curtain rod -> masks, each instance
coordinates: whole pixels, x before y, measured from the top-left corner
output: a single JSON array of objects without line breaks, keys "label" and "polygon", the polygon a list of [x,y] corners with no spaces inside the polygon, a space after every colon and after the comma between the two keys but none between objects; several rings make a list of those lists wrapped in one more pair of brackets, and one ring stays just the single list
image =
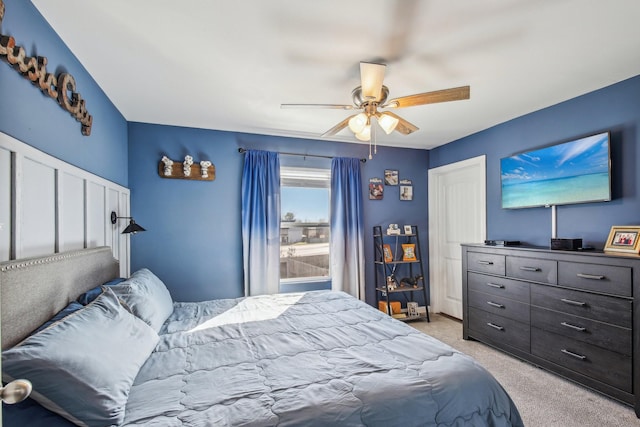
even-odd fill
[{"label": "curtain rod", "polygon": [[[297,156],[323,158],[332,159],[335,158],[331,156],[317,155],[309,154],[305,154],[286,152],[278,152],[279,154],[286,155]],[[248,150],[247,149],[240,147],[242,148],[238,148],[238,152],[242,154],[246,152]],[[358,159],[363,163],[366,163],[367,160],[364,158],[360,158],[362,159]]]}]

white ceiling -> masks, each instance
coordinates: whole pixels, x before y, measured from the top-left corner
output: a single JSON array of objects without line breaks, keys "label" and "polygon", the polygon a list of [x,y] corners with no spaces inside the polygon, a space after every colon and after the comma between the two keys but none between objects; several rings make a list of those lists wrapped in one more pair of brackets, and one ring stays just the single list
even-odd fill
[{"label": "white ceiling", "polygon": [[[276,0],[92,0],[31,0],[128,121],[132,121],[315,139],[352,113],[344,110],[310,109],[280,109],[280,103],[322,103],[351,104],[351,91],[359,84],[358,61],[380,58],[388,65],[384,81],[391,98],[470,84],[471,100],[396,109],[396,113],[421,128],[412,135],[378,133],[378,144],[418,148],[433,148],[497,124],[640,74],[640,1],[636,0]],[[357,142],[347,128],[330,140]]]}]

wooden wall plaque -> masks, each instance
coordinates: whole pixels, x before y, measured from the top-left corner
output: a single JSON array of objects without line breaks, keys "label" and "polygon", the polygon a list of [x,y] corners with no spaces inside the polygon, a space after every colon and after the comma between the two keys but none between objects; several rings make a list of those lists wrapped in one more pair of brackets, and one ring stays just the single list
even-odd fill
[{"label": "wooden wall plaque", "polygon": [[180,179],[204,181],[213,181],[215,178],[215,166],[212,164],[207,167],[207,176],[203,177],[201,164],[197,163],[190,164],[190,173],[188,176],[184,174],[183,162],[173,162],[171,169],[171,173],[169,175],[165,174],[165,163],[161,160],[158,164],[158,173],[160,177],[171,179]]}]

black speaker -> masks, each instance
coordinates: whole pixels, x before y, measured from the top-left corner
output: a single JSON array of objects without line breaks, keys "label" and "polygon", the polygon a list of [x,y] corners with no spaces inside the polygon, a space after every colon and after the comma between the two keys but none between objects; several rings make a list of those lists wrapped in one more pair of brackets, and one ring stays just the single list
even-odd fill
[{"label": "black speaker", "polygon": [[556,238],[551,238],[551,250],[579,250],[582,246],[582,239],[578,239]]}]

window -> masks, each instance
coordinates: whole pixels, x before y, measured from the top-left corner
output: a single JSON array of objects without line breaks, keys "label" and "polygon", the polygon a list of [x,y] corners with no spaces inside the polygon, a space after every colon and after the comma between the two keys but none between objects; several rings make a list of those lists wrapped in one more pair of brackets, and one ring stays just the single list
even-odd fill
[{"label": "window", "polygon": [[330,277],[329,260],[329,248],[330,226],[329,222],[330,208],[330,170],[281,166],[281,213],[280,238],[280,273],[282,281],[294,281],[320,279],[325,280]]}]

